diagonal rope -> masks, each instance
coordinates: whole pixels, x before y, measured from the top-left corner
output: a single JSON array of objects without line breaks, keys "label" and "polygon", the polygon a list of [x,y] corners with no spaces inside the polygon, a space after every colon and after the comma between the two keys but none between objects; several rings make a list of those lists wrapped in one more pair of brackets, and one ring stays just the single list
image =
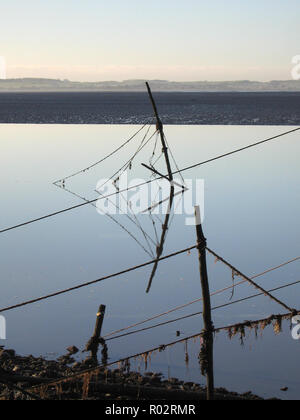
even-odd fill
[{"label": "diagonal rope", "polygon": [[83,288],[103,281],[109,279],[137,270],[156,263],[158,261],[163,261],[181,254],[186,253],[198,247],[195,245],[178,251],[177,251],[165,256],[161,257],[158,259],[151,260],[146,262],[123,270],[112,274],[107,275],[98,279],[89,282],[78,284],[80,285],[75,286],[62,290],[37,298],[14,305],[4,308],[0,308],[0,313],[12,310],[18,308],[33,304],[47,299],[61,295]]},{"label": "diagonal rope", "polygon": [[233,271],[240,277],[241,277],[248,282],[257,289],[261,291],[264,295],[269,297],[272,300],[291,312],[295,311],[294,310],[278,299],[272,295],[263,288],[260,286],[247,276],[237,269],[223,258],[207,247],[206,246],[206,250],[212,255],[219,261],[220,261],[227,266]]}]

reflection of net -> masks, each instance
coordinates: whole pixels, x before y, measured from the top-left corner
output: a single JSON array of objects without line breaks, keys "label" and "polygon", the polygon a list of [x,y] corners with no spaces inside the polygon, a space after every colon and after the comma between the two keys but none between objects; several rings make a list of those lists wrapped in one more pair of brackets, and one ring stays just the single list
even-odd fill
[{"label": "reflection of net", "polygon": [[[106,198],[106,202],[115,208],[116,212],[123,214],[126,219],[128,226],[123,222],[121,223],[117,217],[107,212],[104,213],[107,217],[121,228],[126,234],[130,236],[143,251],[152,258],[155,258],[156,252],[160,242],[160,236],[163,226],[163,222],[161,218],[150,206],[147,213],[151,226],[151,232],[148,232],[136,213],[132,208],[131,202],[125,196],[119,188],[119,182],[122,175],[127,171],[132,169],[135,161],[140,152],[153,143],[153,150],[149,162],[151,168],[155,171],[155,166],[159,161],[163,155],[163,153],[158,145],[158,131],[151,132],[151,125],[147,126],[145,125],[119,147],[98,161],[85,168],[54,182],[55,185],[76,197],[88,203],[90,201],[83,195],[73,190],[67,185],[67,181],[77,176],[82,175],[97,167],[110,158],[114,156],[124,148],[140,136],[142,136],[141,140],[136,150],[128,160],[101,185],[97,187],[97,192],[102,198],[105,195],[100,191],[110,182],[119,194],[119,205],[112,198]],[[154,178],[153,182],[157,184],[157,192],[153,204],[160,205],[161,203],[157,202],[161,189],[159,182],[159,177],[153,172],[149,175]],[[121,211],[121,200],[125,207],[126,211]],[[95,201],[90,204],[96,208],[97,204]],[[177,166],[172,153],[172,157],[177,169]],[[138,232],[132,230],[133,226]],[[173,214],[171,222],[173,221],[174,216]],[[146,212],[141,212],[141,214],[146,214]]]}]

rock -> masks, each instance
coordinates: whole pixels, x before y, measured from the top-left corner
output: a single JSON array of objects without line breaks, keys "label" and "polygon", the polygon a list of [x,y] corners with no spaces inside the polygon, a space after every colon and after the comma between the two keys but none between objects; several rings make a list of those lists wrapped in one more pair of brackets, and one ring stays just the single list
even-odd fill
[{"label": "rock", "polygon": [[71,346],[66,349],[68,351],[69,355],[74,355],[78,353],[79,351],[79,349],[75,346]]},{"label": "rock", "polygon": [[285,388],[281,388],[282,393],[283,392],[286,392],[290,389],[287,387],[283,387]]}]

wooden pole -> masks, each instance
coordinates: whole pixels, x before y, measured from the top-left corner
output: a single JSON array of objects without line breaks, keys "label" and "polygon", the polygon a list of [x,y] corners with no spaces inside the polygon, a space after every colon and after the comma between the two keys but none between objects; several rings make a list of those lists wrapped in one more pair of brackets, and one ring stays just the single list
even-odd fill
[{"label": "wooden pole", "polygon": [[[157,107],[152,94],[149,84],[146,82],[148,92],[156,119],[156,127],[160,134],[161,144],[162,142],[162,148],[165,158],[168,174],[168,179],[170,183],[170,195],[167,213],[165,219],[164,223],[162,227],[162,233],[160,242],[157,247],[157,260],[162,256],[165,241],[168,229],[170,217],[170,213],[173,205],[175,188],[173,182],[173,175],[168,153],[168,149],[166,145],[164,133],[163,129],[163,125],[159,117]],[[154,265],[151,273],[147,288],[146,293],[149,293],[158,265],[158,260]]]},{"label": "wooden pole", "polygon": [[214,328],[211,315],[211,307],[210,292],[208,278],[206,258],[206,239],[204,235],[201,222],[200,207],[196,205],[195,210],[195,215],[197,239],[197,246],[199,257],[199,265],[201,282],[203,301],[203,316],[204,328],[203,343],[200,355],[201,366],[202,368],[202,373],[206,375],[207,381],[207,400],[214,400],[214,382],[213,359],[213,334]]},{"label": "wooden pole", "polygon": [[168,150],[165,142],[165,138],[163,130],[163,125],[159,117],[156,104],[153,97],[149,84],[149,83],[146,82],[146,84],[148,92],[152,105],[156,119],[157,123],[156,125],[158,130],[159,131],[162,145],[163,152],[165,157],[168,174],[169,180],[171,183],[173,180],[173,176],[170,162],[168,154]]},{"label": "wooden pole", "polygon": [[100,305],[97,315],[95,327],[93,336],[91,338],[87,344],[86,347],[85,351],[90,351],[91,353],[91,358],[97,361],[97,355],[99,347],[99,345],[101,341],[100,336],[101,338],[101,333],[106,307],[105,305]]}]

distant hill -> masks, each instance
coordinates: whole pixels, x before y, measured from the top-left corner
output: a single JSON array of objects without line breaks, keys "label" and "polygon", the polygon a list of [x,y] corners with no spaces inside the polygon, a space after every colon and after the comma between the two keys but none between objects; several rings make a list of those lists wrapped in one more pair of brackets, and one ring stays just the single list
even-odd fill
[{"label": "distant hill", "polygon": [[[67,91],[85,91],[102,92],[107,91],[134,92],[145,91],[145,80],[127,80],[120,82],[115,81],[93,82],[75,82],[66,80],[35,78],[23,78],[21,79],[12,79],[0,80],[0,92],[24,92],[28,91],[32,92],[37,91],[52,92]],[[253,92],[278,92],[282,91],[289,92],[300,92],[300,81],[289,80],[287,81],[274,81],[266,82],[246,81],[210,82],[206,81],[184,82],[174,82],[163,80],[152,80],[150,83],[153,91],[172,92]]]}]

